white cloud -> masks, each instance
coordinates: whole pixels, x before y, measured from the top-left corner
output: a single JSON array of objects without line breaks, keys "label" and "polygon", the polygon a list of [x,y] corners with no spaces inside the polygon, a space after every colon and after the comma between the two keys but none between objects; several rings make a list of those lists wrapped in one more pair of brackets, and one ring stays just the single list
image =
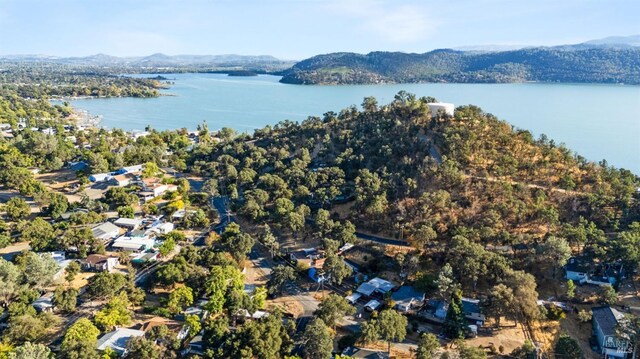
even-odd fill
[{"label": "white cloud", "polygon": [[359,22],[358,26],[362,31],[374,34],[382,39],[397,43],[406,43],[415,42],[426,38],[433,34],[437,26],[437,22],[430,18],[426,8],[413,4],[398,5],[397,2],[386,3],[382,1],[372,0],[355,0],[349,1],[341,0],[329,2],[327,7],[334,16],[346,16]]}]

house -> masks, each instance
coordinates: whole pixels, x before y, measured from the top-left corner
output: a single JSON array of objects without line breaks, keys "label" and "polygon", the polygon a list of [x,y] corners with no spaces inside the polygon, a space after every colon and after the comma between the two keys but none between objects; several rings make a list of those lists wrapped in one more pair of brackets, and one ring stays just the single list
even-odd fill
[{"label": "house", "polygon": [[45,312],[49,312],[53,311],[54,307],[53,298],[53,293],[47,293],[36,299],[32,304],[32,305],[36,310],[39,313]]},{"label": "house", "polygon": [[110,257],[102,255],[96,254],[91,254],[81,262],[81,265],[84,270],[91,271],[103,272],[104,271],[111,272],[115,267],[119,265],[119,259],[115,257]]},{"label": "house", "polygon": [[204,353],[204,349],[205,345],[203,339],[202,334],[198,334],[190,341],[187,347],[181,353],[184,357],[188,354],[199,355],[203,355]]},{"label": "house", "polygon": [[395,303],[395,308],[402,312],[407,312],[412,309],[416,309],[421,307],[424,303],[425,299],[425,293],[419,291],[413,287],[404,285],[400,287],[396,292],[392,293],[391,297]]},{"label": "house", "polygon": [[455,107],[454,104],[448,103],[434,102],[436,103],[426,103],[429,108],[431,112],[433,117],[437,117],[438,113],[443,113],[449,116],[454,116]]},{"label": "house", "polygon": [[92,228],[92,231],[94,238],[102,240],[104,242],[109,241],[116,237],[120,234],[120,228],[113,224],[109,222],[105,222]]},{"label": "house", "polygon": [[118,328],[106,334],[98,339],[97,346],[97,350],[103,351],[109,348],[115,352],[120,356],[125,356],[127,351],[126,346],[127,343],[131,338],[144,336],[145,332],[141,330],[138,330],[126,328]]},{"label": "house", "polygon": [[373,349],[369,349],[353,347],[347,347],[341,354],[350,358],[359,359],[388,359],[390,355],[386,352]]},{"label": "house", "polygon": [[118,170],[114,172],[114,175],[126,174],[127,173],[134,173],[141,172],[143,168],[143,165],[141,164],[137,164],[139,165],[135,165],[121,168]]},{"label": "house", "polygon": [[302,265],[306,267],[313,268],[322,268],[325,259],[324,257],[324,253],[317,250],[317,248],[306,248],[298,251],[289,253],[289,259],[297,265]]},{"label": "house", "polygon": [[[443,323],[445,319],[449,308],[449,304],[447,301],[439,299],[430,299],[427,304],[427,310],[421,312],[418,314],[428,320],[439,323]],[[482,326],[486,320],[485,316],[481,313],[480,301],[476,299],[464,298],[463,296],[462,301],[462,310],[467,321],[476,326]]]},{"label": "house", "polygon": [[155,177],[147,178],[142,180],[143,190],[145,192],[153,193],[153,197],[156,197],[160,196],[166,192],[176,191],[178,186],[172,185],[163,184],[160,179]]},{"label": "house", "polygon": [[593,271],[590,274],[587,283],[591,284],[600,285],[616,285],[620,280],[625,278],[624,265],[620,262],[616,262],[610,263],[599,264],[595,266]]},{"label": "house", "polygon": [[627,340],[623,339],[616,335],[616,329],[620,321],[624,319],[624,314],[615,309],[607,306],[592,308],[592,318],[593,334],[597,341],[598,349],[603,356],[607,358],[627,358],[628,351],[630,344]]},{"label": "house", "polygon": [[584,264],[576,258],[570,258],[564,268],[565,270],[565,279],[573,281],[579,283],[585,283],[589,277],[589,273],[590,267]]},{"label": "house", "polygon": [[66,255],[64,251],[54,251],[47,253],[42,253],[50,255],[53,260],[58,264],[58,271],[54,275],[52,280],[57,281],[64,277],[66,267],[73,261],[71,260],[67,260]]},{"label": "house", "polygon": [[245,309],[241,309],[236,315],[238,317],[242,317],[245,319],[249,319],[256,320],[264,318],[269,316],[269,313],[264,311],[258,310],[253,313],[248,313],[250,312]]},{"label": "house", "polygon": [[130,137],[135,140],[136,140],[139,138],[144,137],[149,135],[149,133],[148,131],[138,130],[134,130],[130,132]]},{"label": "house", "polygon": [[583,258],[574,258],[569,259],[568,263],[565,266],[565,278],[572,280],[581,284],[604,285],[616,285],[621,279],[625,278],[624,266],[622,262],[606,263],[599,263],[595,264]]},{"label": "house", "polygon": [[96,173],[98,174],[93,174],[89,176],[89,181],[94,182],[103,182],[108,180],[112,177],[111,173]]},{"label": "house", "polygon": [[150,235],[152,234],[156,234],[165,235],[174,230],[175,227],[173,223],[169,222],[162,222],[159,218],[152,223],[152,224],[148,226],[146,233]]},{"label": "house", "polygon": [[136,236],[133,235],[129,236],[122,236],[118,238],[112,243],[111,247],[117,250],[129,251],[136,252],[142,252],[151,249],[155,246],[155,240],[146,236]]},{"label": "house", "polygon": [[131,262],[139,264],[156,261],[159,255],[159,252],[152,251],[148,251],[137,255],[131,259]]},{"label": "house", "polygon": [[480,302],[478,299],[463,298],[462,299],[462,310],[467,320],[478,326],[482,326],[487,318],[481,313]]},{"label": "house", "polygon": [[124,218],[118,218],[117,220],[112,223],[115,225],[124,228],[128,230],[133,230],[138,229],[142,223],[142,220],[138,219]]},{"label": "house", "polygon": [[116,185],[120,187],[124,187],[129,185],[135,178],[134,174],[128,173],[124,173],[126,174],[122,174],[116,175],[110,178],[110,181],[114,183]]},{"label": "house", "polygon": [[[179,209],[181,210],[178,210],[171,215],[171,218],[174,220],[180,220],[184,218],[187,214],[187,210],[183,209]],[[196,210],[189,210],[188,212],[189,214],[193,214],[197,212]]]},{"label": "house", "polygon": [[365,296],[370,297],[374,295],[374,294],[383,295],[390,292],[395,286],[394,284],[378,277],[376,277],[369,281],[360,285],[355,291],[362,294]]}]

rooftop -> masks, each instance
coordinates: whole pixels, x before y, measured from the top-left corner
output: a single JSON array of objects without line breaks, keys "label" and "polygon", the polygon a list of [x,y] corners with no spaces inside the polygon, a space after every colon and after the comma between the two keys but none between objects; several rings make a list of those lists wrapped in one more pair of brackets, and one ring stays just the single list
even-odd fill
[{"label": "rooftop", "polygon": [[398,291],[394,292],[391,296],[394,301],[398,303],[410,302],[414,300],[419,301],[423,301],[425,297],[425,293],[418,290],[411,286],[401,286]]},{"label": "rooftop", "polygon": [[100,224],[92,228],[92,232],[95,238],[96,237],[102,237],[108,234],[115,232],[119,232],[121,230],[117,226],[109,222],[105,222],[105,223]]},{"label": "rooftop", "polygon": [[126,345],[129,340],[134,337],[139,337],[144,336],[145,332],[141,330],[138,330],[126,328],[118,328],[111,332],[107,333],[98,340],[97,345],[97,349],[103,351],[110,348],[117,352],[121,354],[126,351]]},{"label": "rooftop", "polygon": [[610,335],[616,335],[616,328],[620,320],[624,318],[624,314],[615,309],[608,306],[604,306],[602,307],[596,307],[592,309],[593,320],[597,322],[602,331],[605,336]]},{"label": "rooftop", "polygon": [[139,226],[142,222],[143,221],[139,219],[125,218],[118,218],[114,223],[114,225],[128,227],[135,226]]},{"label": "rooftop", "polygon": [[107,261],[108,257],[103,255],[97,254],[91,254],[84,259],[84,262],[94,265],[99,263]]}]

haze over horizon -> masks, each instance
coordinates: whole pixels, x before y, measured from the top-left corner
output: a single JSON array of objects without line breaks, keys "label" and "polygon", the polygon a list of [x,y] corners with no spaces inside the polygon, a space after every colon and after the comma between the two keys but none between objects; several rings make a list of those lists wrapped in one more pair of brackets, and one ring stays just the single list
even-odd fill
[{"label": "haze over horizon", "polygon": [[640,28],[636,16],[640,11],[640,2],[631,0],[615,0],[605,3],[595,0],[571,0],[560,2],[549,0],[530,1],[482,0],[423,1],[415,0],[392,1],[388,0],[310,0],[220,1],[190,0],[186,1],[160,0],[89,2],[78,0],[61,0],[47,5],[35,0],[0,0],[0,55],[37,54],[56,56],[86,56],[101,53],[117,56],[143,56],[155,53],[204,55],[211,54],[270,55],[283,59],[300,59],[321,53],[344,51],[364,53],[379,50],[385,51],[424,52],[439,48],[450,48],[486,45],[548,46],[577,43],[615,35],[639,34]]}]

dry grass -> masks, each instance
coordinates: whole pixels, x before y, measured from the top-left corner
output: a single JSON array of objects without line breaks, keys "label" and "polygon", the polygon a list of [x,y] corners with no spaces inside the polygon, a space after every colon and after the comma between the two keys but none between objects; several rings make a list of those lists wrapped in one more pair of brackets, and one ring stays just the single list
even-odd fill
[{"label": "dry grass", "polygon": [[271,300],[267,300],[265,307],[270,311],[277,307],[284,312],[292,315],[295,317],[299,317],[304,313],[304,309],[298,300],[292,297],[288,296],[284,296]]},{"label": "dry grass", "polygon": [[489,335],[484,335],[481,333],[478,337],[466,340],[465,344],[469,346],[488,348],[493,345],[497,350],[501,345],[504,349],[504,353],[510,353],[515,349],[523,345],[526,339],[525,334],[521,326],[502,327]]},{"label": "dry grass", "polygon": [[0,255],[19,253],[25,250],[29,250],[30,249],[29,242],[24,241],[22,242],[17,242],[10,245],[4,248],[0,249]]}]

